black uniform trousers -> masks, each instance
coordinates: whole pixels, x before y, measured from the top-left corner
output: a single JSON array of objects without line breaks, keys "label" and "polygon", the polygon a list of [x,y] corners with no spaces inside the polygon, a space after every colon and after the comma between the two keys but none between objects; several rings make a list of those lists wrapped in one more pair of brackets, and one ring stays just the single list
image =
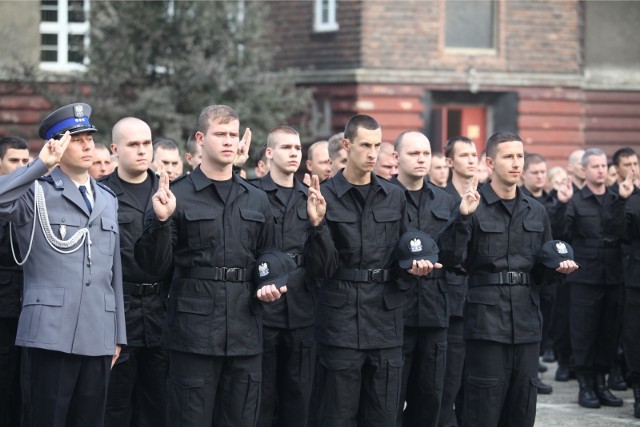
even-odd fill
[{"label": "black uniform trousers", "polygon": [[[443,390],[447,348],[447,328],[415,327],[404,327],[403,351],[404,361],[400,402],[396,426],[419,426],[424,427],[437,426]],[[406,400],[406,409],[402,410]]]},{"label": "black uniform trousers", "polygon": [[447,348],[445,373],[438,425],[440,427],[457,427],[461,408],[457,407],[456,400],[461,388],[465,356],[465,341],[463,337],[464,318],[457,316],[452,316],[449,320],[449,326],[447,330]]},{"label": "black uniform trousers", "polygon": [[463,427],[529,427],[534,425],[536,411],[537,391],[534,381],[538,375],[538,364],[539,342],[520,344],[510,344],[481,340],[466,340],[466,346],[465,411]]},{"label": "black uniform trousers", "polygon": [[571,343],[574,359],[575,372],[588,374],[599,373],[605,374],[609,371],[615,355],[619,335],[617,331],[619,303],[619,294],[623,285],[597,285],[577,283],[573,282],[571,292],[571,308],[570,313]]},{"label": "black uniform trousers", "polygon": [[396,347],[380,349],[362,350],[329,346],[320,344],[318,348],[320,362],[317,377],[321,393],[319,397],[318,419],[317,426],[322,427],[354,427],[358,426],[377,427],[395,427],[402,378],[402,347]]},{"label": "black uniform trousers", "polygon": [[558,284],[557,281],[552,280],[539,287],[538,290],[540,298],[540,308],[543,319],[542,328],[542,338],[540,346],[541,355],[547,348],[552,348],[553,346],[552,330],[553,326],[553,308],[554,308],[557,296],[557,288]]},{"label": "black uniform trousers", "polygon": [[161,427],[166,425],[166,382],[169,358],[167,350],[161,347],[143,347],[125,346],[111,372],[105,420],[105,427],[125,427],[129,426],[142,427]]},{"label": "black uniform trousers", "polygon": [[554,352],[559,365],[569,366],[572,355],[571,345],[570,322],[571,296],[571,283],[566,282],[563,277],[557,287],[556,301],[553,308],[552,321],[553,327],[552,331]]},{"label": "black uniform trousers", "polygon": [[256,425],[260,402],[261,382],[261,355],[249,356],[210,356],[171,350],[168,380],[168,425],[172,427],[204,427],[215,426],[252,427]]},{"label": "black uniform trousers", "polygon": [[309,413],[309,406],[316,361],[315,350],[314,327],[292,329],[276,328],[263,326],[262,385],[262,399],[258,426],[263,427],[279,426],[300,427],[304,425],[301,420],[307,420]]},{"label": "black uniform trousers", "polygon": [[15,345],[15,342],[17,330],[18,318],[0,318],[0,427],[20,427],[21,417],[21,406],[20,371],[20,348]]},{"label": "black uniform trousers", "polygon": [[22,375],[23,396],[27,407],[26,418],[23,423],[24,427],[103,427],[104,419],[108,385],[112,356],[84,356],[33,348],[24,348]]},{"label": "black uniform trousers", "polygon": [[640,384],[640,288],[632,287],[625,287],[623,333],[623,342],[624,352],[627,368],[629,381],[633,384]]}]

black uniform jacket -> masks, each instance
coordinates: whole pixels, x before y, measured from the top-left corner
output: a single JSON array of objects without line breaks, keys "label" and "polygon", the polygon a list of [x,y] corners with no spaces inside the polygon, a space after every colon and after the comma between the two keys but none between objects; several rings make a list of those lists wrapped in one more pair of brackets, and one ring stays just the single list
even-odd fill
[{"label": "black uniform jacket", "polygon": [[[464,306],[468,290],[467,276],[466,272],[462,270],[460,265],[454,266],[446,265],[442,267],[446,270],[446,278],[448,290],[449,306],[450,316],[463,317]],[[451,181],[449,181],[444,189],[454,200],[454,207],[452,215],[456,214],[459,208],[461,198],[459,194]]]},{"label": "black uniform jacket", "polygon": [[403,307],[404,297],[395,279],[381,282],[361,282],[331,279],[338,269],[357,269],[361,270],[392,269],[397,265],[394,259],[394,252],[400,236],[405,231],[406,201],[401,188],[371,173],[371,190],[364,206],[359,203],[360,192],[339,173],[321,184],[321,191],[327,203],[327,211],[323,222],[313,230],[306,246],[307,269],[315,278],[326,279],[319,290],[317,307],[316,336],[318,342],[333,346],[359,349],[388,348],[402,345],[403,329]]},{"label": "black uniform jacket", "polygon": [[[167,347],[174,350],[217,356],[257,355],[262,352],[262,336],[261,306],[257,299],[253,271],[256,259],[260,253],[273,245],[273,214],[266,194],[233,173],[231,190],[226,202],[221,199],[213,182],[198,167],[191,173],[172,182],[171,189],[176,198],[176,209],[170,219],[161,224],[151,209],[147,216],[148,223],[140,240],[136,244],[135,255],[139,263],[146,271],[162,274],[173,266],[176,273],[170,291],[168,314]],[[236,272],[222,280],[187,278],[193,267],[221,267],[245,269],[243,281],[233,281]]]},{"label": "black uniform jacket", "polygon": [[127,284],[151,284],[160,282],[163,277],[155,273],[151,274],[144,271],[135,260],[134,251],[135,244],[142,234],[144,229],[145,213],[151,206],[151,197],[158,189],[158,177],[149,169],[147,173],[152,183],[152,189],[146,201],[137,200],[132,194],[126,192],[121,179],[117,176],[117,170],[111,174],[102,178],[100,182],[110,188],[116,195],[118,199],[118,220],[120,232],[120,249],[122,261],[125,315],[128,346],[139,346],[153,347],[161,345],[166,314],[165,292],[147,295],[133,295],[127,291]]},{"label": "black uniform jacket", "polygon": [[[406,290],[406,300],[404,308],[404,318],[405,326],[433,327],[448,327],[450,314],[448,293],[444,270],[436,270],[427,277],[417,277],[402,271],[399,281],[401,288]],[[407,203],[408,228],[422,231],[428,234],[435,240],[446,226],[452,214],[454,207],[454,199],[446,192],[426,180],[418,196],[409,191],[394,177],[392,181],[404,190]]]},{"label": "black uniform jacket", "polygon": [[[23,276],[21,267],[16,264],[10,247],[9,222],[4,220],[0,220],[0,318],[18,318],[20,313],[21,307]],[[20,252],[17,245],[17,240],[14,231],[13,240],[16,255],[20,260]]]},{"label": "black uniform jacket", "polygon": [[279,299],[264,306],[264,313],[263,324],[270,327],[287,328],[293,329],[303,327],[314,326],[314,306],[313,283],[306,279],[304,264],[304,248],[311,228],[307,213],[307,187],[295,179],[292,196],[288,199],[274,182],[269,173],[262,178],[251,182],[264,190],[269,198],[275,219],[275,246],[282,251],[294,256],[299,266],[288,275],[287,292]]},{"label": "black uniform jacket", "polygon": [[636,191],[627,200],[625,208],[625,221],[626,229],[624,243],[625,252],[624,257],[624,282],[627,287],[640,288],[640,192]]},{"label": "black uniform jacket", "polygon": [[625,201],[609,189],[605,192],[602,205],[586,184],[582,189],[575,193],[566,205],[565,224],[563,238],[571,244],[574,250],[575,261],[582,267],[567,277],[567,282],[598,285],[618,285],[623,284],[621,239],[624,233],[625,225],[624,217]]},{"label": "black uniform jacket", "polygon": [[511,344],[529,343],[540,341],[542,320],[539,308],[539,296],[536,288],[530,285],[495,285],[471,286],[473,277],[492,273],[507,272],[531,273],[536,263],[536,256],[544,242],[551,240],[550,224],[546,211],[540,203],[525,195],[518,189],[516,195],[516,204],[512,214],[488,183],[480,187],[481,202],[473,214],[463,217],[458,212],[441,235],[440,246],[442,263],[446,265],[462,264],[470,276],[470,287],[464,314],[464,339],[479,339]]}]

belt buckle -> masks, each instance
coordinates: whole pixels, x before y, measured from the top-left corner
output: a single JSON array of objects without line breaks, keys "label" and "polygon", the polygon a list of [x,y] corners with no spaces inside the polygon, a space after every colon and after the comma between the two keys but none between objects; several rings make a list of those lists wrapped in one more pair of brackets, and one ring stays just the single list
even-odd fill
[{"label": "belt buckle", "polygon": [[238,281],[240,268],[225,268],[225,280],[234,281]]},{"label": "belt buckle", "polygon": [[517,285],[522,284],[522,274],[518,272],[507,272],[507,275],[508,283],[512,285]]},{"label": "belt buckle", "polygon": [[384,270],[380,269],[375,269],[373,270],[369,270],[369,279],[370,281],[379,282],[383,282],[384,280]]}]

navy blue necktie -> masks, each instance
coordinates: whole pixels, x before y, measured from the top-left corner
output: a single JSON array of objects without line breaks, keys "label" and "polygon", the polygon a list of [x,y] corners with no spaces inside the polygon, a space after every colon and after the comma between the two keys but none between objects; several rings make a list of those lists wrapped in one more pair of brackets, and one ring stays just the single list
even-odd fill
[{"label": "navy blue necktie", "polygon": [[90,201],[87,196],[87,190],[85,186],[80,184],[79,189],[85,202],[90,213],[92,212],[92,206]]}]

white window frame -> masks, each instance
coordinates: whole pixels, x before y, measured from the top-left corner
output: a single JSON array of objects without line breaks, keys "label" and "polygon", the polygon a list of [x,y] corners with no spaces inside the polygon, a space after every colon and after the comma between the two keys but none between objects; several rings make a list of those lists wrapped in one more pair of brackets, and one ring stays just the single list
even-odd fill
[{"label": "white window frame", "polygon": [[86,51],[89,45],[89,34],[90,24],[88,20],[90,8],[90,0],[83,0],[83,5],[87,19],[85,22],[68,22],[68,0],[58,0],[58,5],[57,22],[40,22],[40,34],[57,34],[57,61],[40,61],[40,69],[47,71],[63,72],[70,71],[86,71],[86,65],[88,65],[88,58],[85,56],[83,63],[69,62],[68,57],[68,35],[84,35],[84,46]]},{"label": "white window frame", "polygon": [[[339,30],[339,25],[336,19],[337,0],[314,0],[314,32],[331,32]],[[328,10],[328,19],[323,22],[323,7],[326,3]]]}]

